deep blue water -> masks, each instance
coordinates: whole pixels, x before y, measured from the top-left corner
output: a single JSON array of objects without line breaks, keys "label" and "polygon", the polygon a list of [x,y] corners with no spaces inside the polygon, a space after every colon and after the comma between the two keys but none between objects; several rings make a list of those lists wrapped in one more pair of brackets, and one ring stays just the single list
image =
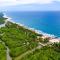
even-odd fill
[{"label": "deep blue water", "polygon": [[23,24],[26,26],[31,27],[36,29],[41,30],[46,33],[53,34],[59,37],[60,37],[60,11],[56,11],[52,12],[54,11],[51,11],[47,12],[49,11],[43,12],[39,12],[41,11],[35,12],[20,12],[14,11],[16,12],[7,12],[6,14],[13,19],[13,21]]}]

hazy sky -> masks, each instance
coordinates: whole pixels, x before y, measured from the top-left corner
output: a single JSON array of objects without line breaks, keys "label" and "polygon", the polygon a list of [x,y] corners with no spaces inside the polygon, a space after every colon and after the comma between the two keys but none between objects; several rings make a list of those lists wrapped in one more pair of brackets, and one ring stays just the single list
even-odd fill
[{"label": "hazy sky", "polygon": [[46,4],[53,3],[53,1],[57,1],[60,2],[60,0],[0,0],[0,6],[8,6],[13,5],[26,4],[35,4],[33,3],[38,4]]},{"label": "hazy sky", "polygon": [[[51,10],[60,10],[60,0],[0,0],[0,10],[11,9],[13,10],[13,9],[18,9],[18,8],[22,10],[24,10],[25,9],[26,10],[26,9],[29,10],[31,9],[34,10],[35,9],[35,10],[37,9],[37,10],[45,10],[46,9],[46,10],[50,10],[51,9]],[[29,4],[32,4],[31,6]],[[34,3],[35,5],[33,5]],[[6,8],[7,6],[8,8]],[[12,6],[13,8],[11,8]],[[55,4],[55,3],[57,3]],[[17,7],[19,7],[17,8]],[[38,4],[38,5],[37,4]],[[28,5],[28,6],[27,6]],[[37,5],[37,6],[36,5]]]}]

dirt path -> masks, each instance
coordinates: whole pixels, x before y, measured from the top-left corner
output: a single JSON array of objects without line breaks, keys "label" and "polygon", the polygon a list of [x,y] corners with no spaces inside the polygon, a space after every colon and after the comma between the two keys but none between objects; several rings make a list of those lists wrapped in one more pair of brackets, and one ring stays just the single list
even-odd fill
[{"label": "dirt path", "polygon": [[[12,60],[12,58],[10,57],[8,45],[7,47],[5,44],[6,43],[0,40],[0,42],[2,42],[6,48],[7,49],[6,52],[7,56],[7,60]],[[7,19],[5,22],[5,23],[0,25],[0,29],[2,27],[5,27],[6,22],[7,24]],[[3,35],[3,34],[2,33],[2,35]]]},{"label": "dirt path", "polygon": [[26,52],[19,56],[15,58],[15,60],[19,60],[26,55],[30,53],[31,53],[37,49],[39,49],[43,46],[39,46],[35,48]]},{"label": "dirt path", "polygon": [[12,60],[12,58],[10,56],[9,52],[9,48],[7,46],[7,53],[6,51],[7,55],[7,60]]},{"label": "dirt path", "polygon": [[6,59],[8,60],[12,60],[12,58],[11,58],[9,53],[9,49],[5,44],[3,41],[1,41],[0,42],[2,42],[2,43],[5,47],[7,49],[6,52],[6,56],[7,54]]}]

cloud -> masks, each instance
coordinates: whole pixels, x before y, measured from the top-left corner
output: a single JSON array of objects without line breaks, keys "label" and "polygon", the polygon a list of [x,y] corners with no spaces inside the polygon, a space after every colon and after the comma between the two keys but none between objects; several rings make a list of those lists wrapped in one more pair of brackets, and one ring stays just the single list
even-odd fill
[{"label": "cloud", "polygon": [[25,4],[32,3],[38,3],[42,4],[47,3],[51,3],[53,1],[51,0],[15,0],[21,4]]},{"label": "cloud", "polygon": [[56,1],[60,1],[60,0],[53,0]]},{"label": "cloud", "polygon": [[3,6],[12,5],[16,4],[17,1],[15,0],[0,0],[0,6]]},{"label": "cloud", "polygon": [[54,1],[60,1],[60,0],[0,0],[0,6],[8,6],[12,5],[25,4],[34,4],[32,3],[41,4],[45,4],[52,3]]}]

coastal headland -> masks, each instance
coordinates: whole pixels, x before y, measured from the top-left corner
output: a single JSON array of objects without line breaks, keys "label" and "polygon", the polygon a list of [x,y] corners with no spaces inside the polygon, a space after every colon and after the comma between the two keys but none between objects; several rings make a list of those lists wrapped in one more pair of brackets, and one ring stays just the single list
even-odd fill
[{"label": "coastal headland", "polygon": [[[47,59],[52,60],[50,59],[59,60],[60,58],[60,47],[59,49],[60,45],[60,38],[57,38],[53,35],[47,34],[37,30],[30,28],[18,23],[13,22],[11,19],[10,17],[9,19],[5,14],[4,18],[7,18],[5,21],[6,22],[2,25],[0,25],[0,37],[1,45],[0,46],[4,48],[1,49],[4,51],[0,51],[1,52],[5,51],[4,52],[3,54],[2,53],[0,54],[1,60],[3,60],[2,58],[3,58],[2,54],[3,56],[4,54],[4,60],[36,60],[40,59],[38,60],[49,60]],[[4,46],[1,46],[2,45]]]}]

